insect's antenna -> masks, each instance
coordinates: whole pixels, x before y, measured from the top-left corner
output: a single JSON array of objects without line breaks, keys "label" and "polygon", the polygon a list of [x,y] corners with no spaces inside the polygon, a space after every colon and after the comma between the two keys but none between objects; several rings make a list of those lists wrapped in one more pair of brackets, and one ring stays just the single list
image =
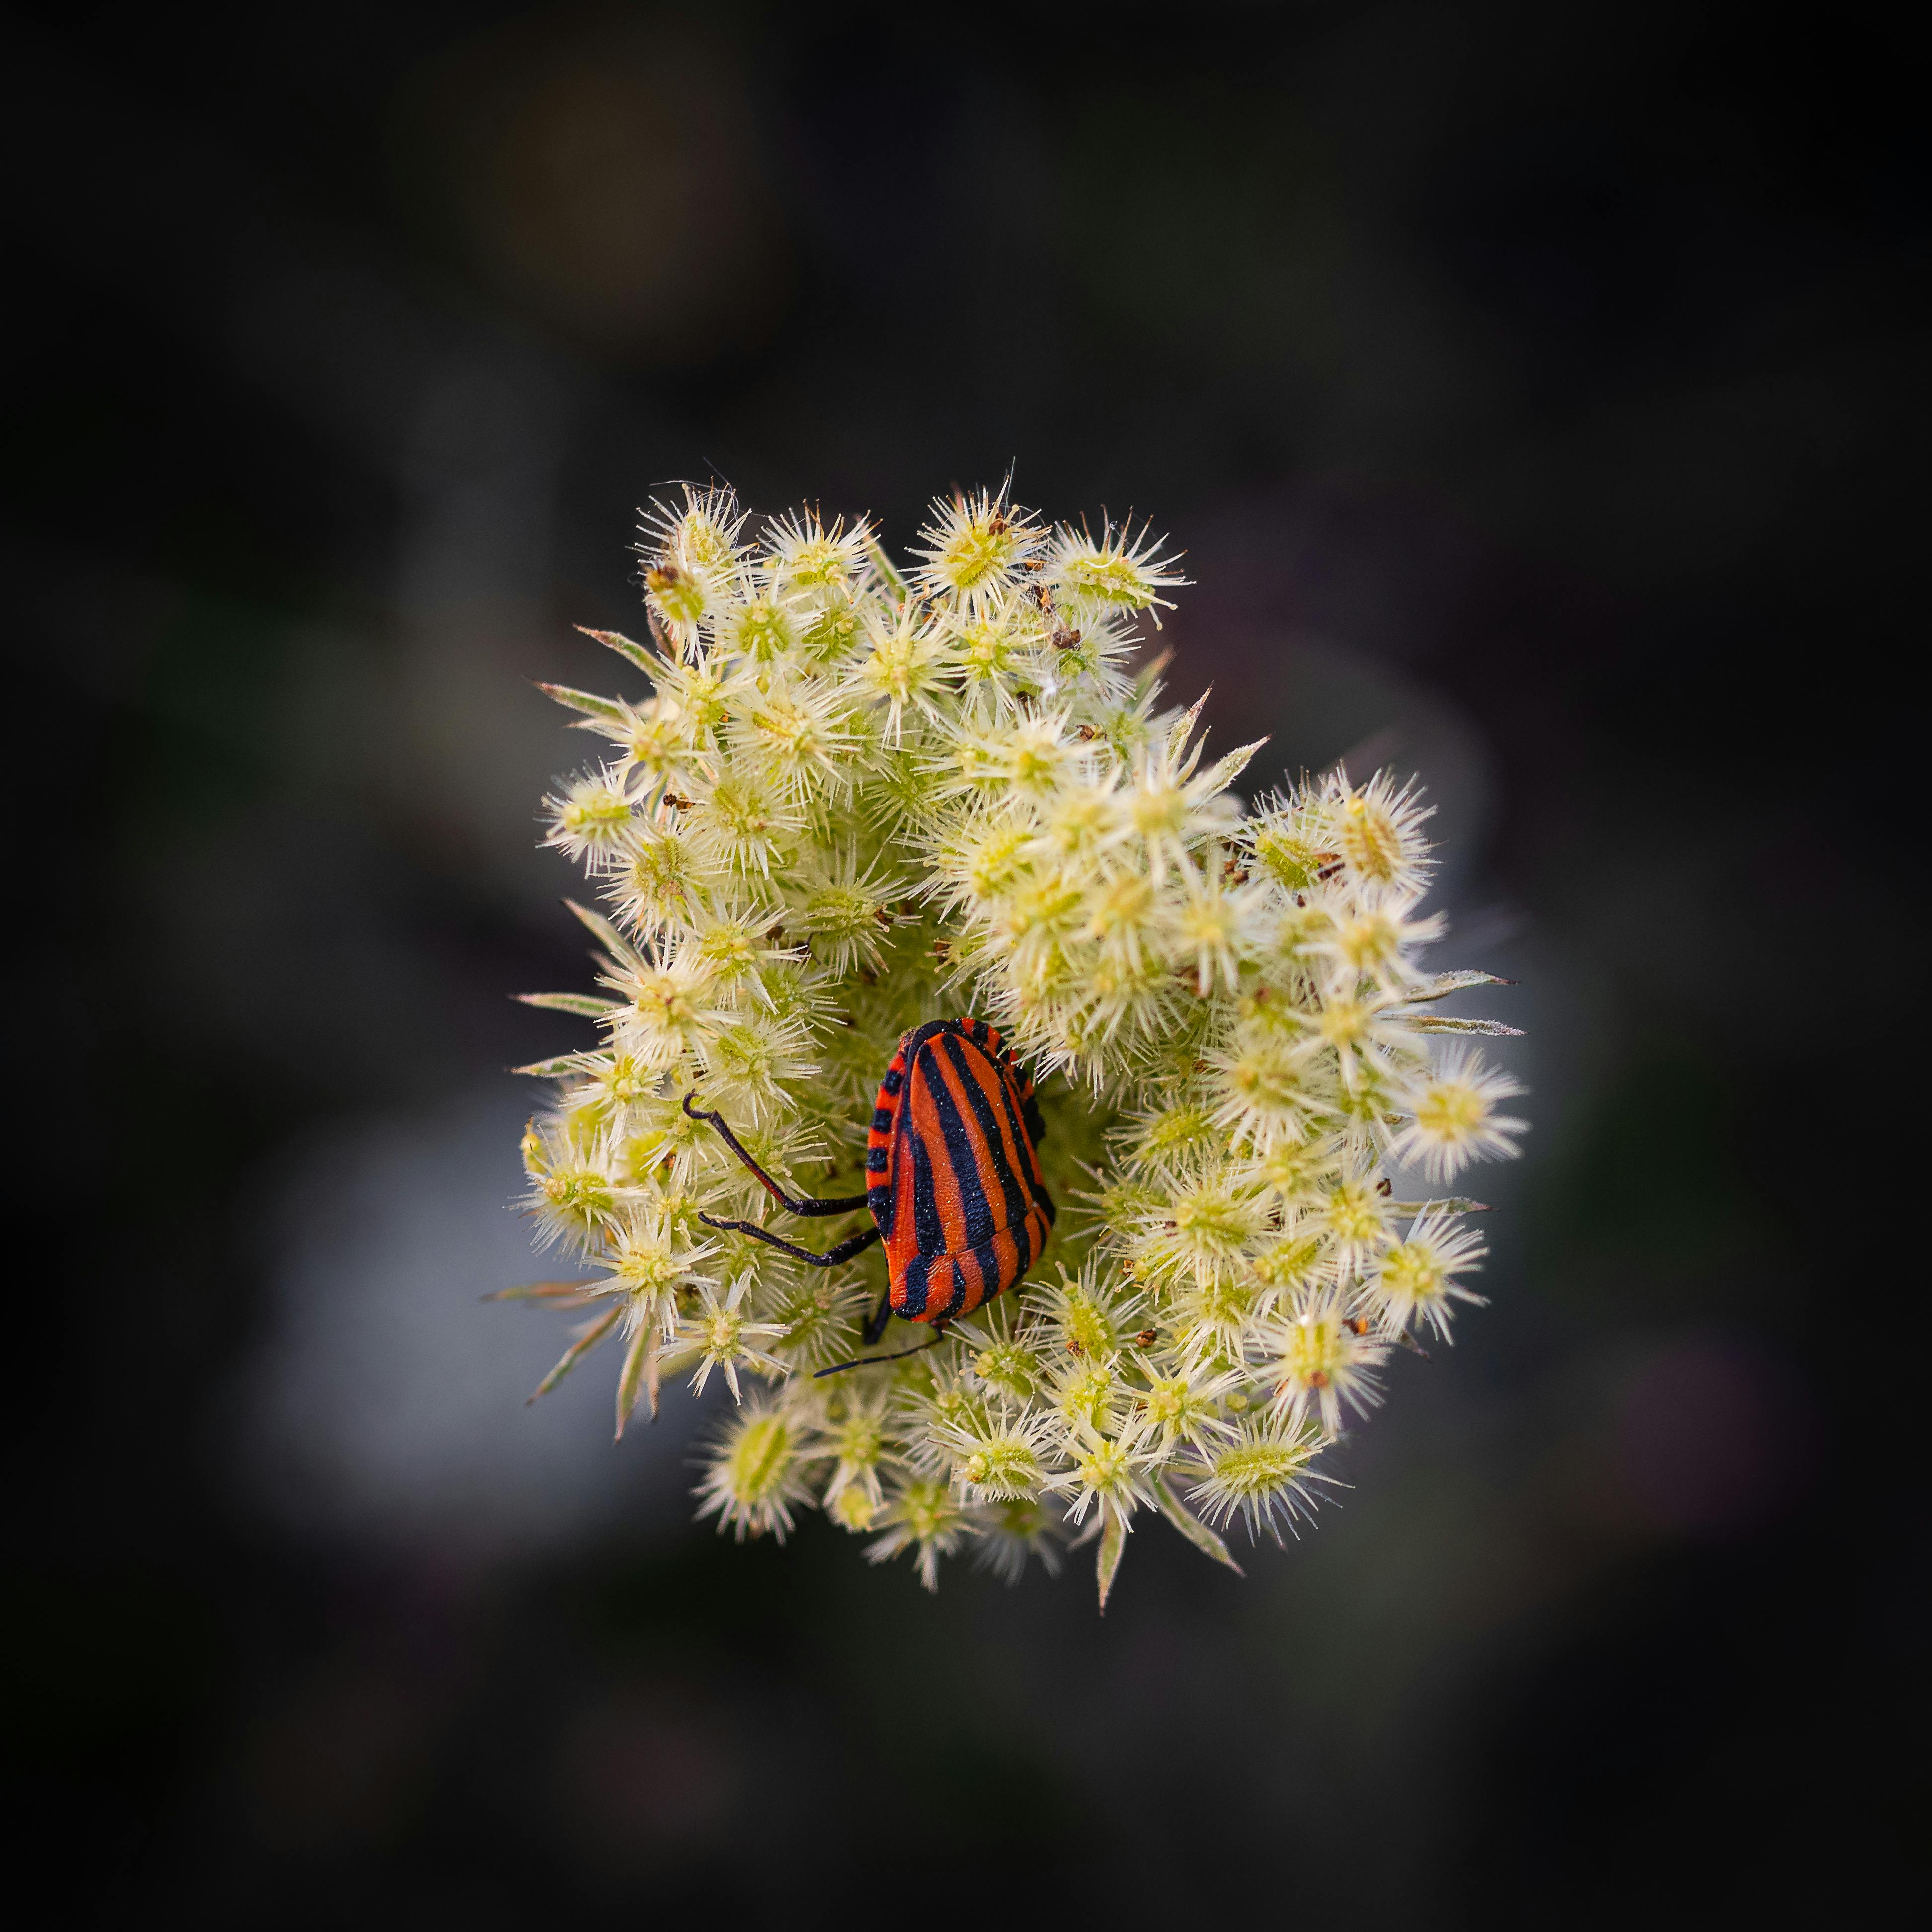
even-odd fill
[{"label": "insect's antenna", "polygon": [[814,1379],[821,1378],[860,1366],[896,1360],[928,1351],[950,1338],[950,1332],[942,1331],[936,1334],[927,1342],[904,1350],[884,1354],[855,1359],[831,1366],[815,1372]]}]

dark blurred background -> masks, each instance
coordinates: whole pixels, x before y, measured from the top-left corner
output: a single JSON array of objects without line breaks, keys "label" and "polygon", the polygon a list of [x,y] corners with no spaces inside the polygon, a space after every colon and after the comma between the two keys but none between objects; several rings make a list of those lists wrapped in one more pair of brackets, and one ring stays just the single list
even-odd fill
[{"label": "dark blurred background", "polygon": [[[15,1211],[4,1649],[9,1822],[61,1876],[43,1922],[316,1924],[950,1921],[1174,1923],[1178,1913],[1393,1926],[1726,1920],[1817,1895],[1846,1912],[1923,1882],[1923,1382],[1913,1160],[1887,1138],[1923,1091],[1905,1043],[1923,958],[1906,788],[1923,728],[1899,665],[1921,648],[1926,356],[1912,281],[1925,228],[1918,60],[1874,9],[1773,16],[1690,5],[566,8],[296,0],[241,15],[80,3],[16,11],[0,29],[8,280],[4,524]],[[1214,686],[1217,742],[1271,730],[1268,774],[1364,747],[1421,772],[1440,803],[1458,963],[1502,971],[1536,1127],[1524,1161],[1489,1174],[1492,1300],[1342,1454],[1342,1506],[1238,1582],[1150,1527],[1099,1622],[1088,1568],[1010,1591],[956,1565],[936,1599],[814,1522],[785,1550],[724,1542],[688,1522],[689,1402],[613,1451],[604,1366],[526,1410],[556,1328],[476,1298],[530,1273],[514,1148],[526,1095],[500,1070],[574,1037],[505,994],[584,980],[562,862],[534,850],[536,796],[584,752],[528,680],[622,682],[573,623],[637,627],[634,509],[664,478],[728,477],[755,506],[872,508],[903,546],[932,493],[1014,470],[1023,501],[1151,512],[1189,552],[1173,687]]]}]

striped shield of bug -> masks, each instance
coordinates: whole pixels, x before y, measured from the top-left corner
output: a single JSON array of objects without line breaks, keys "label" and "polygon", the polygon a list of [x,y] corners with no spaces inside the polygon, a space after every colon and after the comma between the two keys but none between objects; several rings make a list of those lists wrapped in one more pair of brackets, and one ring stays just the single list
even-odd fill
[{"label": "striped shield of bug", "polygon": [[[868,1347],[879,1341],[892,1315],[934,1324],[936,1330],[1016,1285],[1041,1256],[1056,1214],[1036,1152],[1045,1132],[1030,1078],[992,1027],[970,1018],[928,1022],[905,1035],[880,1086],[868,1142],[866,1192],[859,1196],[822,1198],[791,1197],[754,1160],[718,1114],[682,1102],[691,1117],[706,1120],[777,1202],[794,1214],[812,1218],[868,1208],[874,1225],[820,1254],[802,1248],[752,1223],[699,1216],[706,1226],[742,1233],[813,1266],[834,1266],[883,1241],[890,1286],[862,1331]],[[847,1362],[820,1375],[861,1365]]]}]

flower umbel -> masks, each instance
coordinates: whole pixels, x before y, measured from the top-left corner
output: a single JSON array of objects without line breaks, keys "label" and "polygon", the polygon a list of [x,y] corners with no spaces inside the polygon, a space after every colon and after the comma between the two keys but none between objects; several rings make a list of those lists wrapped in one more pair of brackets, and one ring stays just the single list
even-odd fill
[{"label": "flower umbel", "polygon": [[[716,486],[652,506],[640,546],[651,641],[591,632],[650,683],[615,698],[547,686],[598,743],[602,760],[558,781],[542,804],[542,842],[584,869],[598,903],[572,908],[598,944],[598,989],[524,996],[590,1034],[524,1071],[554,1090],[522,1143],[536,1236],[574,1258],[580,1277],[512,1291],[580,1317],[542,1394],[607,1340],[617,1348],[619,1427],[670,1371],[731,1392],[696,1494],[722,1532],[784,1539],[802,1509],[821,1508],[880,1562],[908,1556],[925,1587],[962,1550],[1009,1580],[1094,1540],[1103,1608],[1130,1534],[1161,1516],[1209,1556],[1232,1563],[1219,1531],[1237,1522],[1278,1542],[1312,1510],[1324,1446],[1378,1406],[1393,1345],[1448,1336],[1484,1247],[1460,1220],[1478,1202],[1402,1197],[1517,1151],[1519,1084],[1467,1044],[1514,1030],[1441,1005],[1491,976],[1423,965],[1446,925],[1429,904],[1430,807],[1394,773],[1330,771],[1246,807],[1232,788],[1258,746],[1208,758],[1196,706],[1173,710],[1133,658],[1184,583],[1175,554],[1146,525],[1052,525],[1000,488],[937,501],[907,568],[893,562],[872,523],[804,509],[760,522]],[[860,1252],[873,1098],[904,1034],[968,1012],[997,1027],[1037,1083],[1041,1160],[1060,1214],[1047,1264],[955,1324],[895,1325],[874,1353],[860,1333],[889,1283],[882,1249]],[[707,1122],[714,1114],[787,1196],[818,1196],[825,1240],[799,1234]]]}]

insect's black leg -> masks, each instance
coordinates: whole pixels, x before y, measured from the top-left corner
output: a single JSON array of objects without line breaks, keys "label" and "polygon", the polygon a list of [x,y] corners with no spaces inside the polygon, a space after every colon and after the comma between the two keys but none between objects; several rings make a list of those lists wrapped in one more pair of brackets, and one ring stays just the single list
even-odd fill
[{"label": "insect's black leg", "polygon": [[890,1287],[882,1294],[878,1304],[865,1324],[862,1331],[862,1344],[868,1347],[875,1346],[884,1336],[892,1316]]},{"label": "insect's black leg", "polygon": [[741,1144],[718,1112],[692,1107],[692,1094],[686,1094],[682,1102],[683,1111],[692,1118],[705,1120],[712,1126],[740,1161],[757,1178],[772,1197],[793,1214],[807,1217],[832,1216],[867,1206],[868,1197],[864,1192],[854,1196],[823,1198],[790,1196],[763,1168]]},{"label": "insect's black leg", "polygon": [[848,1260],[881,1239],[877,1227],[868,1228],[838,1244],[823,1254],[814,1253],[786,1240],[752,1223],[742,1221],[719,1220],[700,1213],[698,1218],[704,1225],[717,1230],[740,1232],[801,1261],[815,1266],[832,1267]]},{"label": "insect's black leg", "polygon": [[946,1320],[944,1317],[933,1322],[931,1339],[910,1348],[882,1355],[865,1357],[832,1365],[815,1372],[814,1378],[822,1378],[858,1367],[900,1360],[935,1347],[947,1338],[948,1330]]}]

